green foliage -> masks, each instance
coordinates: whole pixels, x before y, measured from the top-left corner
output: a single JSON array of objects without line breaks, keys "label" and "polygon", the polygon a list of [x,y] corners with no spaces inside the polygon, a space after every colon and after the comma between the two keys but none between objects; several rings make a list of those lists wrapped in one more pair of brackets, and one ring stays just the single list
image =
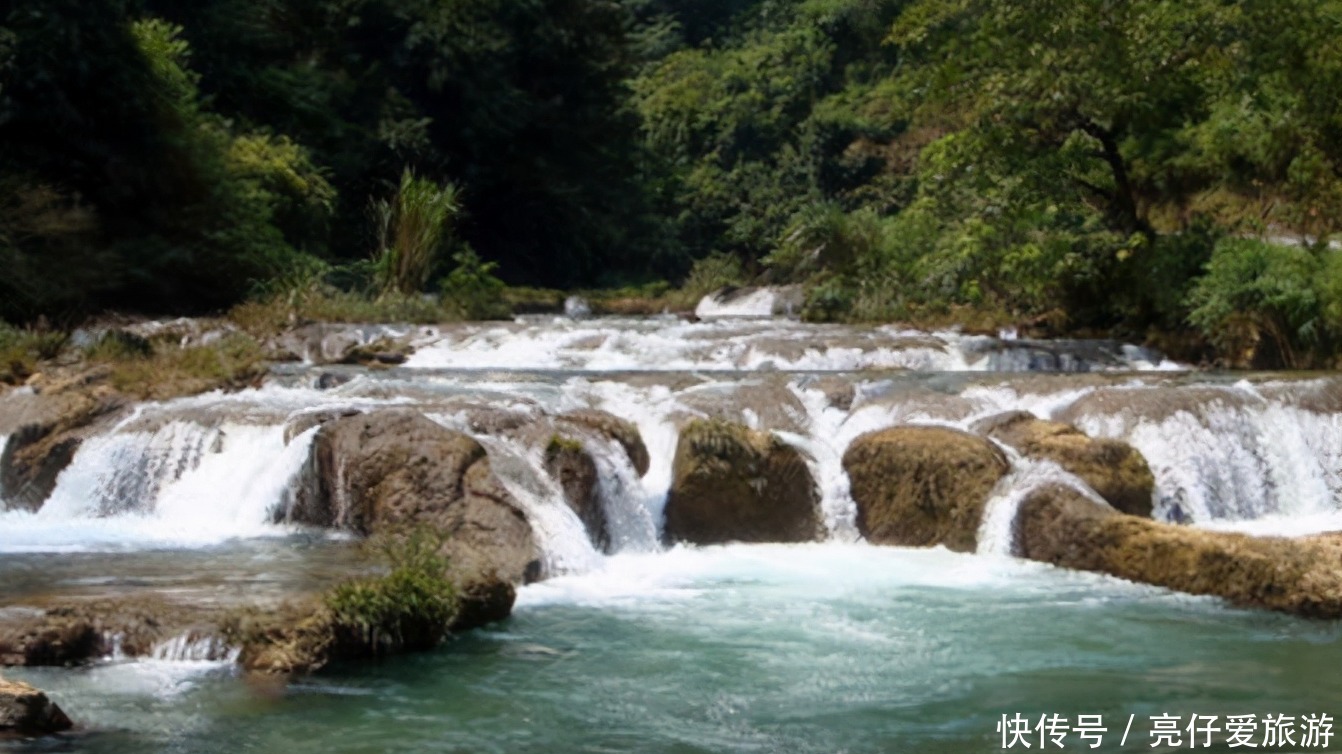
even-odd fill
[{"label": "green foliage", "polygon": [[344,647],[343,654],[377,656],[402,651],[423,651],[438,645],[447,635],[450,624],[457,612],[457,592],[447,576],[449,563],[439,552],[443,543],[442,536],[419,527],[406,533],[382,537],[371,543],[391,570],[384,576],[347,582],[333,589],[326,598],[338,644]]},{"label": "green foliage", "polygon": [[739,258],[731,254],[715,253],[696,261],[679,293],[695,302],[707,295],[723,288],[741,285],[744,279],[742,266]]},{"label": "green foliage", "polygon": [[0,383],[14,385],[20,384],[37,371],[39,362],[54,359],[62,352],[68,340],[68,336],[61,332],[31,328],[23,329],[13,327],[0,322]]},{"label": "green foliage", "polygon": [[511,317],[511,310],[504,296],[505,284],[493,274],[497,266],[494,262],[485,262],[468,246],[463,246],[453,257],[456,266],[442,282],[442,293],[444,304],[457,310],[463,318],[473,320],[504,319]]},{"label": "green foliage", "polygon": [[1233,358],[1243,359],[1264,344],[1280,366],[1298,368],[1315,365],[1319,347],[1342,332],[1337,314],[1342,311],[1337,273],[1342,271],[1335,249],[1275,244],[1252,239],[1231,238],[1218,243],[1204,276],[1195,286],[1190,296],[1191,313],[1188,318],[1219,348]]},{"label": "green foliage", "polygon": [[378,219],[381,242],[375,265],[377,282],[382,292],[412,295],[424,291],[442,249],[452,240],[454,222],[461,210],[458,189],[450,183],[441,186],[427,179],[417,177],[406,168],[394,199],[374,202],[374,211]]}]

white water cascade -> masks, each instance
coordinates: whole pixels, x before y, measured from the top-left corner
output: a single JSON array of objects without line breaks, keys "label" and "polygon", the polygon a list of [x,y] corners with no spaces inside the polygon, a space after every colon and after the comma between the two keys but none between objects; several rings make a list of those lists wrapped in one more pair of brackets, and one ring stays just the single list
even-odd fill
[{"label": "white water cascade", "polygon": [[[860,539],[842,454],[862,434],[905,423],[969,429],[979,419],[1015,409],[1074,424],[1093,436],[1126,440],[1147,456],[1157,479],[1156,517],[1202,526],[1291,535],[1342,528],[1342,416],[1331,397],[1341,383],[1335,379],[1248,381],[1230,385],[1192,375],[1163,373],[1172,365],[1145,351],[1108,343],[1046,343],[878,328],[807,325],[782,319],[726,320],[695,324],[672,318],[583,320],[531,318],[512,323],[475,324],[418,330],[418,351],[404,369],[351,371],[352,380],[323,391],[320,367],[301,368],[258,390],[147,405],[115,427],[85,441],[39,512],[0,511],[0,551],[70,551],[148,547],[202,547],[237,538],[286,534],[274,514],[302,484],[315,428],[294,435],[287,429],[299,416],[322,411],[367,411],[385,405],[413,409],[483,443],[501,482],[520,505],[540,540],[545,570],[550,575],[588,571],[604,561],[545,468],[540,450],[507,433],[474,426],[464,406],[516,413],[524,421],[554,418],[578,409],[599,409],[636,424],[651,460],[647,474],[638,475],[622,447],[601,435],[580,438],[598,468],[597,494],[607,518],[611,553],[647,553],[662,550],[661,525],[680,426],[696,417],[717,416],[776,433],[803,452],[816,482],[829,539],[846,543]],[[980,532],[983,553],[1008,554],[1015,508],[1028,491],[1049,481],[1085,486],[1055,466],[1015,458],[1011,474],[995,491]]]}]

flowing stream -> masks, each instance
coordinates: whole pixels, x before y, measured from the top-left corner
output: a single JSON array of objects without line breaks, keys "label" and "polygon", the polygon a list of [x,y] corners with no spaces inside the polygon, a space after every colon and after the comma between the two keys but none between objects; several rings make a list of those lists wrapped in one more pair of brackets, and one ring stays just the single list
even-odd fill
[{"label": "flowing stream", "polygon": [[[303,417],[320,411],[407,407],[481,440],[503,485],[520,502],[541,542],[546,580],[522,589],[513,619],[454,641],[431,656],[336,670],[281,691],[248,685],[211,647],[170,643],[150,661],[111,660],[81,670],[6,670],[47,689],[89,732],[69,740],[70,751],[809,752],[992,751],[1000,713],[1106,714],[1119,729],[1129,714],[1342,713],[1342,683],[1331,670],[1342,659],[1337,626],[1230,609],[1218,602],[1014,560],[1011,533],[1016,504],[1038,484],[1085,484],[1054,465],[1016,458],[984,514],[978,555],[871,547],[859,538],[842,455],[857,436],[901,423],[967,428],[980,419],[1016,409],[1074,424],[1093,436],[1127,440],[1146,456],[1156,477],[1156,518],[1211,528],[1293,536],[1342,528],[1342,377],[1280,374],[1224,377],[1187,371],[1144,349],[1107,342],[1067,342],[802,324],[778,316],[779,301],[754,293],[699,307],[703,320],[528,318],[509,323],[417,328],[415,354],[403,368],[385,370],[299,365],[278,368],[262,389],[148,405],[84,443],[39,512],[0,511],[0,611],[54,595],[103,595],[143,588],[234,601],[334,579],[346,542],[279,523],[305,478],[314,429],[301,429]],[[775,433],[804,452],[820,492],[828,541],[806,546],[662,547],[659,534],[679,425],[702,415],[723,417]],[[471,423],[482,411],[529,417],[598,408],[637,424],[652,462],[641,477],[619,444],[587,438],[611,535],[611,553],[596,551],[534,449]],[[1144,735],[1102,750],[1151,750]],[[0,743],[0,749],[49,750],[50,744]]]}]

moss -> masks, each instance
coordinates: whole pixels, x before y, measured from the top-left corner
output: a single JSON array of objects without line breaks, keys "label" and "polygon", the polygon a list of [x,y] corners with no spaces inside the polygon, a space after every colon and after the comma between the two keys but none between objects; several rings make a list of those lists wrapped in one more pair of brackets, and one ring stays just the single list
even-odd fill
[{"label": "moss", "polygon": [[546,454],[547,458],[562,453],[579,453],[583,451],[583,446],[581,442],[577,440],[557,434],[553,434],[548,443],[546,449]]}]

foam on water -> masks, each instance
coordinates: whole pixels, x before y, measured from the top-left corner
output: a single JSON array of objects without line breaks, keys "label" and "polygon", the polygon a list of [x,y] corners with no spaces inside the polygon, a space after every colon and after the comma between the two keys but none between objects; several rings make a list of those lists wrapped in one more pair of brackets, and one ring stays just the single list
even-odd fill
[{"label": "foam on water", "polygon": [[[1106,413],[1089,413],[1078,418],[1077,425],[1092,436],[1121,439],[1135,446],[1147,459],[1157,480],[1156,518],[1250,531],[1307,533],[1337,529],[1335,518],[1342,506],[1342,414],[1317,412],[1264,397],[1255,386],[1245,383],[1222,389],[1228,400],[1205,400],[1155,418],[1127,409]],[[1140,404],[1149,388],[1132,387],[1133,405]],[[1275,520],[1294,523],[1256,527],[1249,522]]]},{"label": "foam on water", "polygon": [[133,547],[202,547],[235,538],[282,535],[290,530],[269,524],[270,513],[306,463],[315,430],[310,430],[285,445],[283,427],[228,424],[212,427],[172,421],[155,432],[114,432],[90,439],[59,478],[52,496],[37,513],[13,511],[0,513],[0,552],[79,551]]}]

